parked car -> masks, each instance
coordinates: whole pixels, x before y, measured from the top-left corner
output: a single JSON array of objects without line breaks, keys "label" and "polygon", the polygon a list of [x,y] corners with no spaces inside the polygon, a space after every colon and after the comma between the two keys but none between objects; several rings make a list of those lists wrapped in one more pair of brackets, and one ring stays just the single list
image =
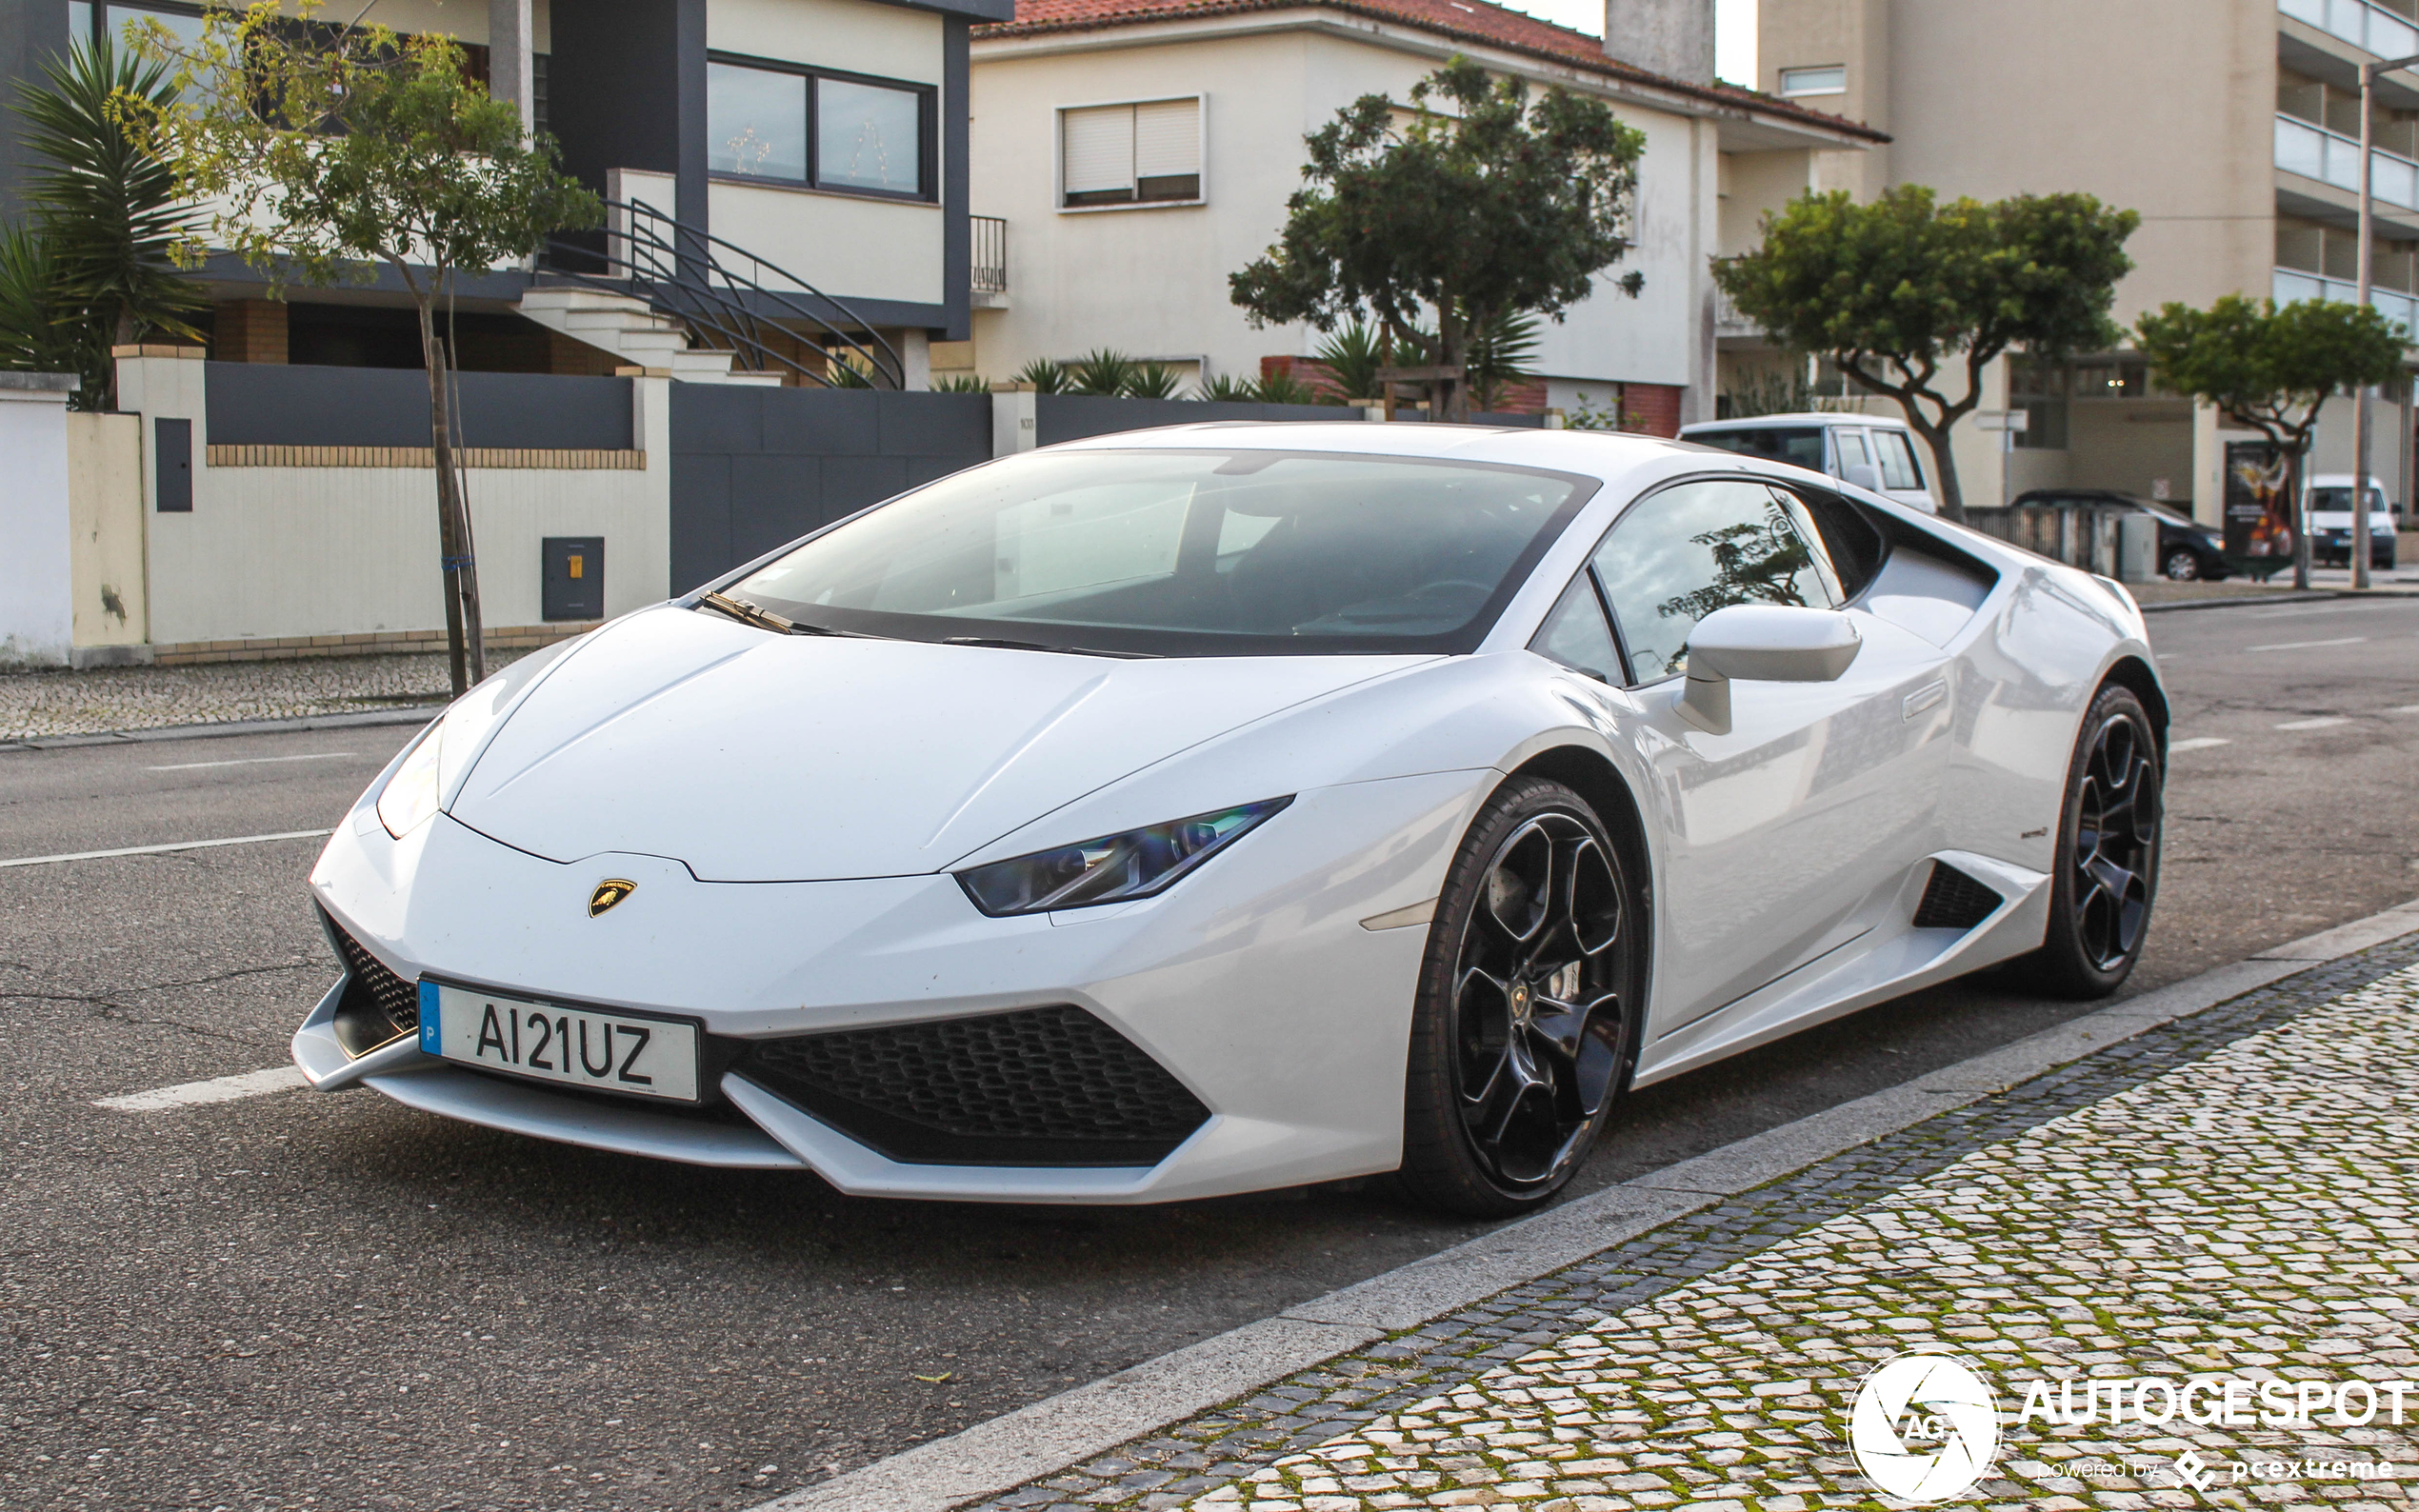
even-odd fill
[{"label": "parked car", "polygon": [[1872,490],[1927,512],[1937,512],[1937,503],[1918,459],[1923,448],[1907,423],[1879,416],[1844,413],[1790,413],[1701,423],[1681,428],[1679,439],[1750,456],[1800,466]]},{"label": "parked car", "polygon": [[[2349,567],[2353,523],[2351,498],[2352,475],[2349,473],[2321,473],[2312,477],[2309,523],[2312,561],[2320,566]],[[2395,526],[2392,511],[2381,479],[2371,473],[2367,495],[2370,512],[2371,570],[2393,568],[2397,560]]]},{"label": "parked car", "polygon": [[2012,501],[2013,507],[2053,507],[2069,502],[2099,507],[2132,509],[2151,514],[2160,520],[2156,570],[2172,581],[2219,580],[2234,575],[2237,570],[2225,555],[2222,530],[2201,523],[2170,504],[2115,490],[2082,488],[2029,489]]},{"label": "parked car", "polygon": [[1570,1180],[1628,1092],[1932,984],[2011,960],[2044,991],[2105,997],[2139,959],[2156,889],[2167,708],[2137,606],[2112,584],[1800,469],[1630,434],[1312,423],[1144,429],[1011,455],[910,490],[689,592],[530,655],[472,689],[399,753],[336,826],[310,885],[343,972],[292,1039],[293,1058],[320,1090],[363,1084],[423,1112],[571,1144],[699,1164],[816,1172],[850,1195],[1050,1204],[1169,1202],[1386,1173],[1424,1203],[1497,1216],[1538,1205]]}]

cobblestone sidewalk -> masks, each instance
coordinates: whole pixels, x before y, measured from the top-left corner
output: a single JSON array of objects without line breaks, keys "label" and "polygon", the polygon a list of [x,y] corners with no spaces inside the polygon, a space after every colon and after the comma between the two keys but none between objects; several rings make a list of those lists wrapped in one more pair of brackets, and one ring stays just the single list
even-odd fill
[{"label": "cobblestone sidewalk", "polygon": [[[445,656],[423,654],[230,663],[167,667],[147,666],[0,674],[0,741],[349,712],[442,703],[447,699],[448,669]],[[499,649],[490,651],[489,669],[493,672],[526,652]]]},{"label": "cobblestone sidewalk", "polygon": [[1734,1200],[1407,1336],[1390,1339],[989,1507],[1192,1507],[1204,1512],[1368,1512],[1393,1507],[1505,1506],[1568,1512],[1683,1505],[1727,1512],[1898,1506],[1861,1474],[1846,1442],[1848,1416],[1865,1373],[1902,1350],[1937,1349],[1964,1357],[1997,1396],[2002,1433],[1995,1465],[1955,1504],[2032,1509],[2304,1505],[2390,1508],[2419,1500],[2419,1390],[2404,1413],[2411,1426],[2340,1425],[2324,1410],[2305,1428],[2053,1422],[2022,1416],[2030,1383],[2147,1377],[2333,1383],[2419,1378],[2419,943],[2400,943],[2302,975]]}]

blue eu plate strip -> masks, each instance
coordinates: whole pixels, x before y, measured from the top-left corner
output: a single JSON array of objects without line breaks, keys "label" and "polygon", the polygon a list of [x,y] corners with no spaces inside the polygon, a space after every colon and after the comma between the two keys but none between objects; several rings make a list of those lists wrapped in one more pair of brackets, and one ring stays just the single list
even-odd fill
[{"label": "blue eu plate strip", "polygon": [[435,983],[424,980],[418,985],[419,1016],[419,1046],[424,1054],[438,1055],[442,1049],[439,990]]}]

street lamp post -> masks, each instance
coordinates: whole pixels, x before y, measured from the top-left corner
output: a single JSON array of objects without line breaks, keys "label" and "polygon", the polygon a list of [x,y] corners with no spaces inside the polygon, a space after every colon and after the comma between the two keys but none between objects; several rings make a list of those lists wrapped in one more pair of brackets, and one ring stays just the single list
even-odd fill
[{"label": "street lamp post", "polygon": [[[2371,116],[2375,80],[2380,73],[2419,65],[2419,54],[2361,64],[2360,69],[2360,155],[2357,257],[2357,304],[2367,308],[2371,298],[2371,265],[2373,243],[2373,174]],[[2372,386],[2363,384],[2357,391],[2354,412],[2354,468],[2350,496],[2352,526],[2349,546],[2351,585],[2356,591],[2370,587],[2371,514],[2367,496],[2370,464]],[[2305,541],[2309,518],[2305,507],[2303,522]],[[2305,484],[2302,496],[2307,500],[2309,490]]]}]

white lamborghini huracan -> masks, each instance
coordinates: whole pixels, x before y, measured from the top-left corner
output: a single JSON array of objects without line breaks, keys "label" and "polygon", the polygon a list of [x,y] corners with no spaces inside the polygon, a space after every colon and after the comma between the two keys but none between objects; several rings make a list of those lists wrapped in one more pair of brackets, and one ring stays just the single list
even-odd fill
[{"label": "white lamborghini huracan", "polygon": [[333,835],[310,882],[344,972],[293,1038],[293,1058],[323,1091],[362,1084],[421,1110],[552,1140],[702,1164],[810,1169],[850,1194],[1044,1203],[1151,1203],[1389,1172],[1413,1198],[1468,1213],[1517,1212],[1567,1183],[1624,1092],[1928,984],[2016,957],[2047,991],[2109,993],[2136,962],[2156,886],[2167,706],[2136,607],[2121,587],[1804,470],[1653,438],[1446,426],[1201,425],[1105,437],[991,462],[860,512],[702,589],[527,658],[460,699],[383,771]]}]

